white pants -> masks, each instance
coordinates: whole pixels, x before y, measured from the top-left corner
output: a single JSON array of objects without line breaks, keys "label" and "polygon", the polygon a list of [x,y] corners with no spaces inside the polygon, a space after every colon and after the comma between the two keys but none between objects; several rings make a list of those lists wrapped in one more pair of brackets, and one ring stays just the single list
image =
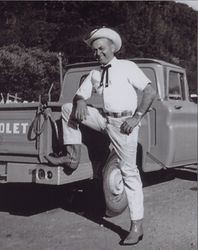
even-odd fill
[{"label": "white pants", "polygon": [[[81,123],[91,128],[108,134],[112,143],[114,149],[119,158],[120,162],[119,166],[120,168],[127,197],[131,220],[138,220],[143,218],[144,211],[143,202],[143,195],[142,184],[140,176],[139,171],[136,164],[136,159],[139,125],[134,129],[130,135],[127,135],[120,132],[120,127],[126,117],[119,118],[103,117],[97,109],[92,107],[88,107],[88,114],[87,119]],[[72,112],[72,104],[64,104],[62,108],[63,128],[64,144],[82,144],[82,138],[81,133],[76,122],[72,120],[70,116]]]}]

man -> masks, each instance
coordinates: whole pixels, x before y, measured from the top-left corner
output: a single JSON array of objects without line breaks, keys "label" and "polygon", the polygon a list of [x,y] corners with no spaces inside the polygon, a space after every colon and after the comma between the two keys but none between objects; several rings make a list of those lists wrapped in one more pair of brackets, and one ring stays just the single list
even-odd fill
[{"label": "man", "polygon": [[[144,212],[142,184],[136,164],[136,157],[138,136],[138,132],[141,120],[151,105],[155,97],[155,92],[151,86],[150,81],[138,67],[135,63],[127,60],[120,60],[115,57],[115,53],[120,50],[122,43],[120,35],[115,31],[105,27],[92,31],[85,42],[91,47],[95,57],[101,65],[101,70],[92,70],[79,88],[73,100],[73,104],[64,104],[62,108],[63,126],[63,130],[65,146],[65,155],[61,157],[57,158],[50,156],[46,157],[52,165],[61,165],[73,171],[77,168],[79,162],[80,156],[81,134],[77,123],[81,123],[94,129],[108,134],[114,149],[119,159],[119,164],[128,201],[131,221],[131,226],[129,234],[123,242],[124,245],[132,245],[137,243],[143,238],[143,216]],[[102,96],[104,105],[102,114],[95,108],[86,105],[86,100],[91,97],[93,89]],[[135,89],[140,89],[143,93],[142,101],[137,108],[137,95]]]}]

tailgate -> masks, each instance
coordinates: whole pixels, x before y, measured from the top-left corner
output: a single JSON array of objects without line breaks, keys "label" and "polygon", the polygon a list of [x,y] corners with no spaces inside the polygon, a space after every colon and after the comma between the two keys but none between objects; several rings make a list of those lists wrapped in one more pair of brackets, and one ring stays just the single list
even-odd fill
[{"label": "tailgate", "polygon": [[10,161],[21,162],[38,161],[39,147],[38,142],[38,138],[36,138],[35,134],[32,129],[32,124],[37,112],[39,105],[38,101],[37,103],[31,103],[25,104],[21,103],[15,104],[13,103],[0,105],[0,161]]}]

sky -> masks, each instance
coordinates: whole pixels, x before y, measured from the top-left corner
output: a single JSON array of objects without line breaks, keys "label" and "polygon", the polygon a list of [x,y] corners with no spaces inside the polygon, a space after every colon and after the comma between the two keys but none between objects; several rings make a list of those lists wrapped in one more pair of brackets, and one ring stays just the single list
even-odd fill
[{"label": "sky", "polygon": [[176,2],[179,2],[184,3],[196,10],[198,11],[198,0],[176,0]]}]

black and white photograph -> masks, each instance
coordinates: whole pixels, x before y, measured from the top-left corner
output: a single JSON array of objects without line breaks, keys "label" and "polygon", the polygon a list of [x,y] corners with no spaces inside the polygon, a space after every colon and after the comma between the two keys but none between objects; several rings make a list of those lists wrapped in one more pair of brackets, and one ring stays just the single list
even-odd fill
[{"label": "black and white photograph", "polygon": [[198,0],[92,1],[54,1],[50,0],[36,1],[9,1],[0,1],[0,250],[177,250],[197,250],[198,144],[198,85],[197,80]]}]

